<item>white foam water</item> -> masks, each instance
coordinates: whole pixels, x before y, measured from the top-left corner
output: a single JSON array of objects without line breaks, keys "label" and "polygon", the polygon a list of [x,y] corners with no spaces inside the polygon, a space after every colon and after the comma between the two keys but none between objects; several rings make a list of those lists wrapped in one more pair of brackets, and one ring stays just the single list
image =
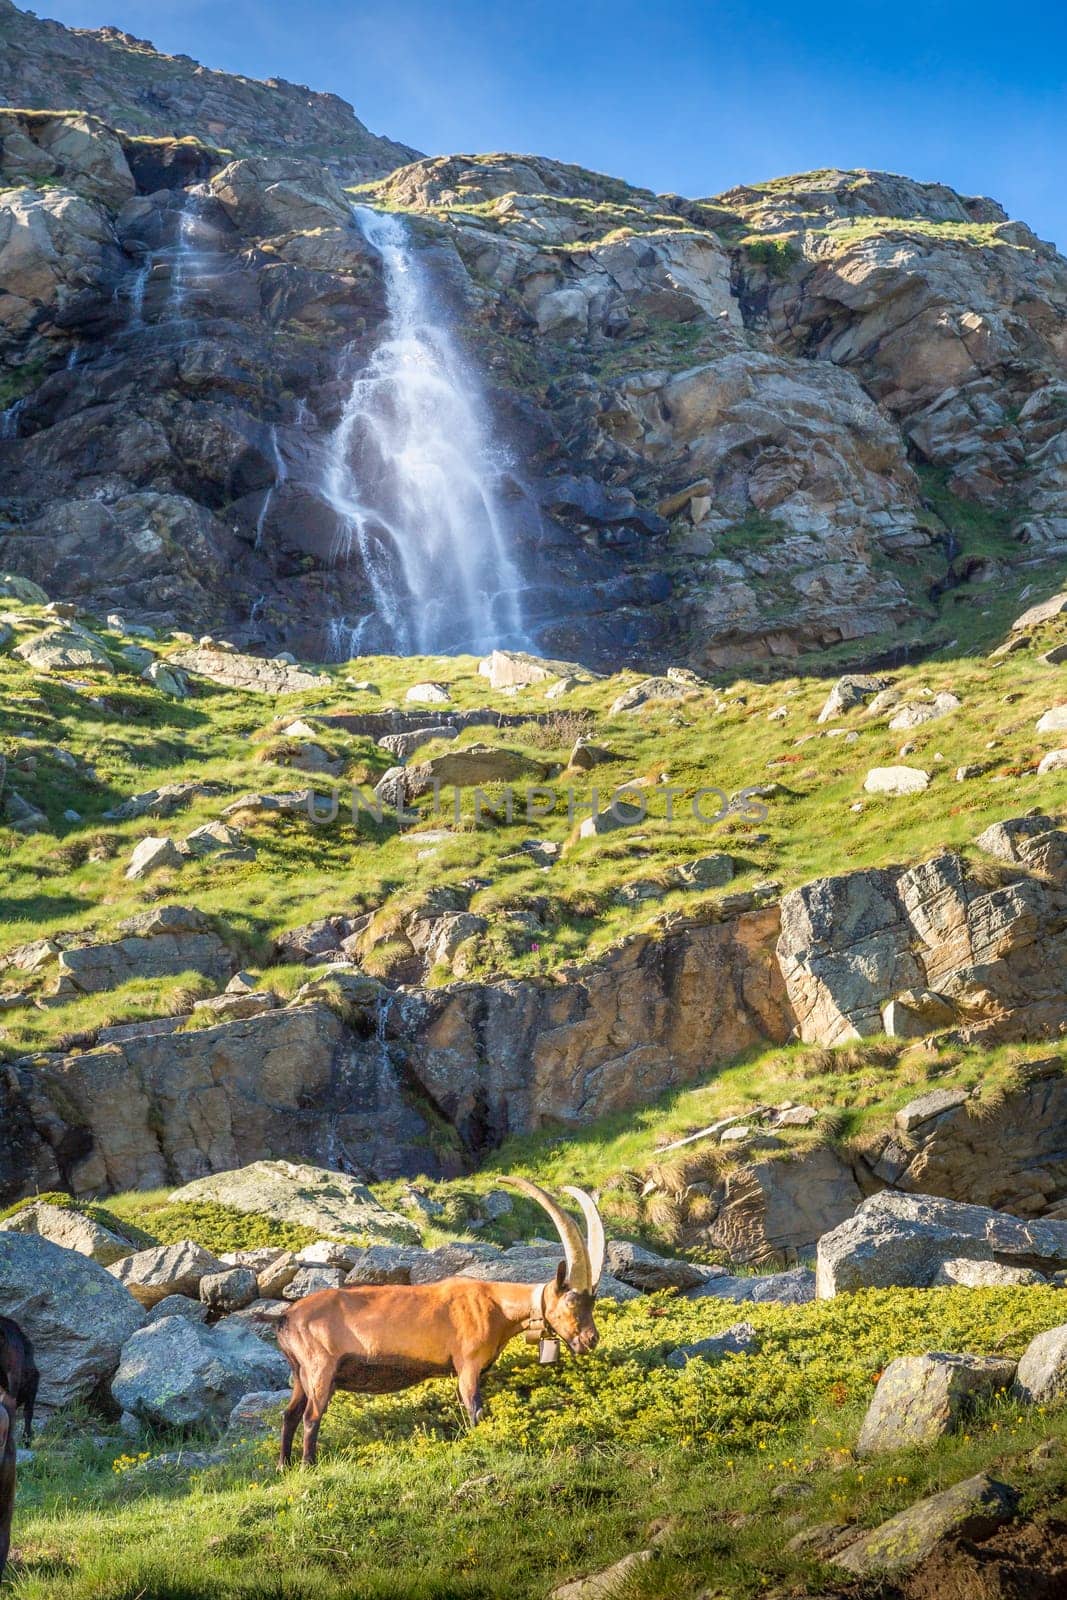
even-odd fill
[{"label": "white foam water", "polygon": [[338,516],[337,563],[357,558],[367,579],[368,614],[356,622],[336,618],[330,628],[331,653],[344,658],[372,648],[405,654],[483,652],[500,645],[525,645],[520,598],[521,578],[510,550],[503,494],[510,463],[493,438],[480,389],[434,302],[431,285],[401,217],[355,206],[355,221],[382,263],[387,298],[388,326],[368,365],[352,374],[347,402],[326,450],[321,491]]}]

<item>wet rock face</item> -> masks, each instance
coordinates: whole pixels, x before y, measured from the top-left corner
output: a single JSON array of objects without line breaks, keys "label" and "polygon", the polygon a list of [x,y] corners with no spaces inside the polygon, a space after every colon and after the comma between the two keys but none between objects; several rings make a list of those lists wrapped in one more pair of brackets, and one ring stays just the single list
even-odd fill
[{"label": "wet rock face", "polygon": [[362,978],[346,1024],[313,993],[301,1004],[191,1032],[140,1033],[99,1049],[10,1068],[0,1175],[22,1163],[12,1189],[68,1187],[81,1194],[191,1181],[266,1158],[294,1158],[380,1177],[456,1171],[510,1132],[532,1131],[548,1120],[573,1124],[642,1103],[705,1074],[710,1060],[725,1060],[764,1038],[786,1039],[790,1025],[772,951],[778,916],[771,908],[657,940],[642,936],[584,971],[582,983],[563,987],[535,980],[407,992],[378,1014],[384,991]]},{"label": "wet rock face", "polygon": [[[1006,880],[993,890],[969,874],[962,857],[946,851],[910,871],[867,871],[816,881],[772,906],[739,895],[729,914],[627,939],[597,961],[563,970],[567,982],[527,979],[388,989],[339,958],[358,959],[371,925],[339,914],[294,931],[278,952],[290,960],[334,956],[341,963],[300,989],[291,1005],[233,990],[198,1009],[197,1022],[218,1013],[216,1024],[185,1032],[177,1019],[104,1031],[96,1049],[12,1063],[0,1078],[0,1200],[64,1186],[79,1194],[184,1182],[265,1159],[301,1160],[377,1178],[458,1172],[508,1137],[550,1125],[574,1126],[646,1103],[755,1047],[800,1036],[825,1045],[879,1031],[894,1006],[937,1030],[951,1024],[967,1038],[1041,1038],[1056,1035],[1063,1019],[1064,892],[1052,879],[1024,876],[1019,863],[1005,863]],[[1062,1226],[1067,1190],[1063,1080],[1052,1063],[1031,1062],[1028,1077],[981,1117],[971,1097],[938,1091],[901,1108],[896,1125],[853,1156],[818,1144],[787,1163],[753,1153],[708,1200],[690,1241],[750,1260],[791,1260],[852,1215],[861,1195],[889,1186],[902,1204],[930,1192]],[[164,904],[128,920],[122,940],[97,946],[28,948],[21,960],[55,959],[61,983],[94,992],[137,974],[186,970],[198,963],[222,985],[238,959],[208,919],[191,907]],[[464,946],[486,930],[461,893],[436,890],[410,909],[402,926],[416,974],[444,964],[461,971]],[[973,1261],[1028,1268],[1030,1260],[962,1248],[955,1236],[930,1271]],[[1003,837],[1030,848],[1049,837],[1008,824]]]},{"label": "wet rock face", "polygon": [[9,1087],[13,1137],[21,1139],[29,1162],[18,1184],[50,1189],[69,1186],[75,1193],[171,1185],[267,1157],[302,1157],[330,1167],[340,1162],[382,1176],[448,1166],[448,1152],[435,1161],[428,1120],[373,1041],[364,1046],[325,1006],[309,1005],[163,1037],[145,1034],[85,1055],[52,1056],[41,1070],[16,1068]]}]

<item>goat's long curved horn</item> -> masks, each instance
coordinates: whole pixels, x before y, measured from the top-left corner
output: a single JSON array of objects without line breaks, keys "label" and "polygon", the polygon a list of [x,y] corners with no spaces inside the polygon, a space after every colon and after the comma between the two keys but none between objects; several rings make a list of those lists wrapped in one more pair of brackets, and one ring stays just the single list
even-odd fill
[{"label": "goat's long curved horn", "polygon": [[567,1270],[567,1282],[569,1287],[579,1292],[592,1290],[592,1279],[589,1257],[580,1230],[572,1217],[562,1210],[547,1192],[527,1179],[519,1177],[508,1177],[500,1180],[518,1189],[539,1204],[552,1219],[563,1245]]},{"label": "goat's long curved horn", "polygon": [[563,1187],[563,1193],[568,1194],[577,1201],[585,1217],[587,1232],[587,1254],[589,1261],[592,1294],[596,1294],[603,1271],[606,1254],[606,1240],[603,1222],[596,1204],[587,1192],[575,1186]]}]

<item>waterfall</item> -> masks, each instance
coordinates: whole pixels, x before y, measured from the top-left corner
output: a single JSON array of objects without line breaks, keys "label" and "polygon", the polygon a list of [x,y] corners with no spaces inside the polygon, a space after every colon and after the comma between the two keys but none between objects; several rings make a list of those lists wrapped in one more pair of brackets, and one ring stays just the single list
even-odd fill
[{"label": "waterfall", "polygon": [[152,256],[149,252],[145,257],[142,264],[136,272],[131,283],[128,296],[129,316],[129,325],[135,327],[144,326],[144,304],[146,288],[152,265]]},{"label": "waterfall", "polygon": [[0,413],[0,440],[5,441],[18,439],[21,415],[27,402],[24,397],[17,400],[11,405]]},{"label": "waterfall", "polygon": [[263,534],[271,502],[277,488],[286,480],[286,467],[279,446],[277,426],[272,424],[270,430],[270,442],[274,473],[274,478],[264,497],[257,517],[254,547],[259,550],[262,546]]},{"label": "waterfall", "polygon": [[168,300],[168,317],[181,318],[183,314],[186,280],[193,248],[195,221],[191,197],[185,193],[179,215],[177,244],[172,253],[170,284]]},{"label": "waterfall", "polygon": [[[367,584],[371,613],[354,623],[338,617],[329,628],[332,653],[346,657],[372,648],[398,653],[482,653],[496,646],[525,644],[520,603],[521,578],[510,553],[502,493],[509,464],[492,437],[477,384],[433,302],[431,287],[402,217],[355,206],[355,222],[382,262],[389,323],[368,365],[352,373],[343,415],[328,442],[321,490],[338,517],[339,531],[334,557],[339,564],[358,556]],[[343,359],[346,367],[355,359],[350,349]]]}]

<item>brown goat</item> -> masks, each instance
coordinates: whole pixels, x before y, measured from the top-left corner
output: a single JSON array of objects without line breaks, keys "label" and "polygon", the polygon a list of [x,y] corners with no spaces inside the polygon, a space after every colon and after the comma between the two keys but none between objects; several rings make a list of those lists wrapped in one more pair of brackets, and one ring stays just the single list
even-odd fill
[{"label": "brown goat", "polygon": [[322,1290],[301,1300],[278,1323],[278,1342],[293,1371],[293,1391],[283,1419],[279,1468],[289,1465],[296,1426],[303,1419],[303,1462],[310,1464],[316,1460],[318,1432],[330,1398],[337,1389],[361,1393],[394,1393],[432,1377],[455,1373],[461,1398],[473,1425],[483,1416],[479,1378],[520,1331],[537,1340],[558,1336],[576,1355],[590,1352],[599,1340],[592,1313],[605,1255],[604,1230],[593,1200],[580,1189],[566,1189],[579,1203],[587,1220],[588,1240],[545,1191],[524,1179],[505,1179],[539,1202],[553,1219],[566,1255],[553,1280],[537,1285],[452,1278],[426,1285],[388,1285]]},{"label": "brown goat", "polygon": [[19,1404],[24,1407],[24,1438],[27,1445],[31,1443],[33,1414],[39,1381],[39,1373],[34,1361],[32,1344],[19,1325],[12,1319],[0,1315],[0,1579],[3,1574],[9,1550],[16,1490],[16,1417]]}]

